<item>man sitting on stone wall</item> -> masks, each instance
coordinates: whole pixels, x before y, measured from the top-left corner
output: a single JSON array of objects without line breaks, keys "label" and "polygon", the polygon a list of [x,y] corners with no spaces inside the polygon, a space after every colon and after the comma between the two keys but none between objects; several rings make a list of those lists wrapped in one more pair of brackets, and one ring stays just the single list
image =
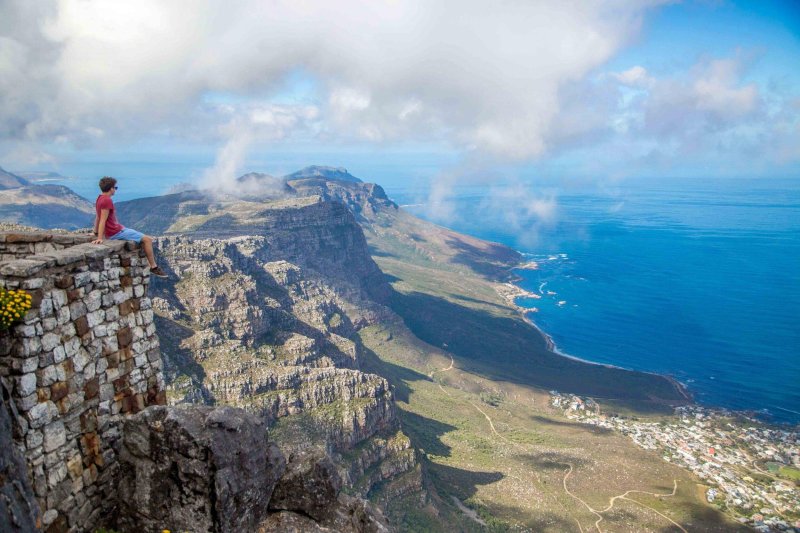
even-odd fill
[{"label": "man sitting on stone wall", "polygon": [[151,275],[166,279],[167,274],[157,265],[154,256],[152,237],[145,235],[138,231],[130,228],[126,228],[118,223],[115,214],[115,209],[112,198],[118,188],[116,178],[106,176],[100,180],[99,185],[101,192],[95,203],[96,215],[94,226],[94,232],[97,238],[91,243],[100,245],[105,239],[130,241],[141,243],[149,263]]}]

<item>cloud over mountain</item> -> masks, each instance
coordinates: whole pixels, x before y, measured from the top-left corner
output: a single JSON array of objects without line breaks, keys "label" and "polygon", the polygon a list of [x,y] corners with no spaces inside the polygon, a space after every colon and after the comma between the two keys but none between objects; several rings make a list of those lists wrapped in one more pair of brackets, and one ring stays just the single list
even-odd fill
[{"label": "cloud over mountain", "polygon": [[[293,135],[381,142],[406,139],[443,141],[459,147],[516,158],[537,157],[554,141],[553,128],[561,109],[560,90],[604,63],[637,33],[645,9],[660,2],[614,0],[591,2],[562,1],[506,2],[499,6],[475,0],[385,2],[205,1],[158,1],[116,2],[69,0],[32,2],[9,0],[0,9],[0,138],[82,146],[166,132],[188,138],[226,138],[230,129],[273,140]],[[263,121],[262,109],[272,107],[288,76],[301,71],[314,81],[311,102],[282,103],[279,115]]]}]

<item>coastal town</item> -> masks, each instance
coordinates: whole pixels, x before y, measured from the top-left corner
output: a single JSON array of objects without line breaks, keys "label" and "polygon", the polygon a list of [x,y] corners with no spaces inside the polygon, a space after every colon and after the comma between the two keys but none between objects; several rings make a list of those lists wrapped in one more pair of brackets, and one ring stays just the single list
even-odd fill
[{"label": "coastal town", "polygon": [[596,402],[589,398],[551,391],[550,404],[563,412],[566,417],[572,420],[621,432],[642,448],[661,454],[665,461],[687,468],[702,480],[707,501],[740,522],[762,532],[789,531],[800,532],[800,431],[796,428],[784,428],[769,426],[742,414],[719,409],[711,409],[695,405],[676,408],[675,416],[654,420],[605,414]]}]

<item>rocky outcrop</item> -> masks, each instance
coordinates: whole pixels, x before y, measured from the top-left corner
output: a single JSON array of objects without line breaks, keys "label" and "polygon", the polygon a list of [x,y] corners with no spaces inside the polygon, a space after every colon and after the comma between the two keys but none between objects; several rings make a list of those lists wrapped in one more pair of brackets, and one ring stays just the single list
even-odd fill
[{"label": "rocky outcrop", "polygon": [[306,515],[286,511],[282,511],[271,515],[267,520],[256,532],[261,533],[388,533],[392,530],[385,520],[381,513],[364,500],[340,494],[337,499],[328,506],[330,511],[327,517],[319,523]]},{"label": "rocky outcrop", "polygon": [[371,183],[363,183],[355,177],[359,181],[345,180],[331,180],[321,176],[299,175],[290,179],[288,184],[298,196],[307,196],[316,195],[327,201],[334,201],[345,205],[354,215],[359,222],[371,222],[375,220],[378,214],[385,211],[396,212],[399,207],[390,200],[381,186]]},{"label": "rocky outcrop", "polygon": [[[392,313],[380,302],[389,288],[372,259],[362,232],[353,215],[343,205],[315,197],[261,203],[238,201],[209,205],[211,216],[199,224],[190,220],[172,225],[194,228],[188,233],[158,238],[159,255],[163,267],[180,279],[177,283],[153,282],[153,305],[158,315],[162,341],[170,402],[237,406],[260,416],[271,425],[273,438],[287,454],[304,454],[311,443],[331,454],[348,490],[366,496],[375,485],[383,485],[416,469],[416,459],[410,445],[376,450],[401,433],[390,386],[384,378],[361,371],[362,350],[355,337],[359,329],[386,320]],[[369,441],[371,450],[353,468],[348,452],[359,449]],[[232,225],[228,216],[238,218]],[[244,221],[242,213],[251,213]]]},{"label": "rocky outcrop", "polygon": [[286,471],[275,489],[269,504],[270,509],[274,511],[290,511],[300,513],[319,521],[326,519],[333,513],[330,503],[336,499],[342,486],[342,481],[335,466],[329,457],[322,451],[318,449],[311,449],[293,453],[289,458]]},{"label": "rocky outcrop", "polygon": [[183,408],[153,407],[127,419],[124,424],[120,462],[118,526],[126,531],[159,531],[165,529],[181,531],[252,531],[267,518],[267,510],[274,487],[285,468],[285,459],[275,444],[268,441],[265,425],[259,418],[237,409],[226,407],[216,408],[195,406]]},{"label": "rocky outcrop", "polygon": [[183,406],[179,407],[152,407],[125,420],[120,458],[117,527],[124,531],[157,531],[161,530],[223,532],[248,531],[319,531],[349,533],[382,533],[390,530],[380,512],[363,500],[340,494],[342,483],[336,468],[325,452],[318,449],[290,455],[288,463],[276,444],[269,440],[265,424],[261,419],[242,410],[230,407]]},{"label": "rocky outcrop", "polygon": [[9,389],[0,379],[0,531],[11,533],[18,532],[22,533],[38,530],[41,526],[38,503],[35,498],[32,486],[27,474],[27,468],[22,454],[13,439],[14,413],[15,409],[11,400],[11,394]]}]

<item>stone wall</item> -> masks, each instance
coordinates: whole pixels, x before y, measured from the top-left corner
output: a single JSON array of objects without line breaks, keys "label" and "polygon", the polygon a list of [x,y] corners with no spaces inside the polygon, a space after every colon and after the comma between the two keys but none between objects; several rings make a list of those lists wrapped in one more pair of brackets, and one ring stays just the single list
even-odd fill
[{"label": "stone wall", "polygon": [[89,234],[25,232],[9,232],[0,234],[0,262],[4,262],[24,258],[37,254],[45,254],[77,245],[90,242],[93,237]]},{"label": "stone wall", "polygon": [[11,396],[16,406],[15,441],[22,450],[42,513],[42,521],[47,531],[92,531],[105,521],[114,504],[114,480],[119,468],[116,456],[122,415],[140,411],[147,406],[166,403],[158,344],[151,306],[146,290],[150,279],[147,262],[137,245],[113,240],[100,245],[89,244],[87,235],[71,235],[0,233],[0,254],[13,260],[0,262],[0,286],[28,291],[33,297],[33,307],[19,324],[0,334],[0,373],[12,386]]}]

